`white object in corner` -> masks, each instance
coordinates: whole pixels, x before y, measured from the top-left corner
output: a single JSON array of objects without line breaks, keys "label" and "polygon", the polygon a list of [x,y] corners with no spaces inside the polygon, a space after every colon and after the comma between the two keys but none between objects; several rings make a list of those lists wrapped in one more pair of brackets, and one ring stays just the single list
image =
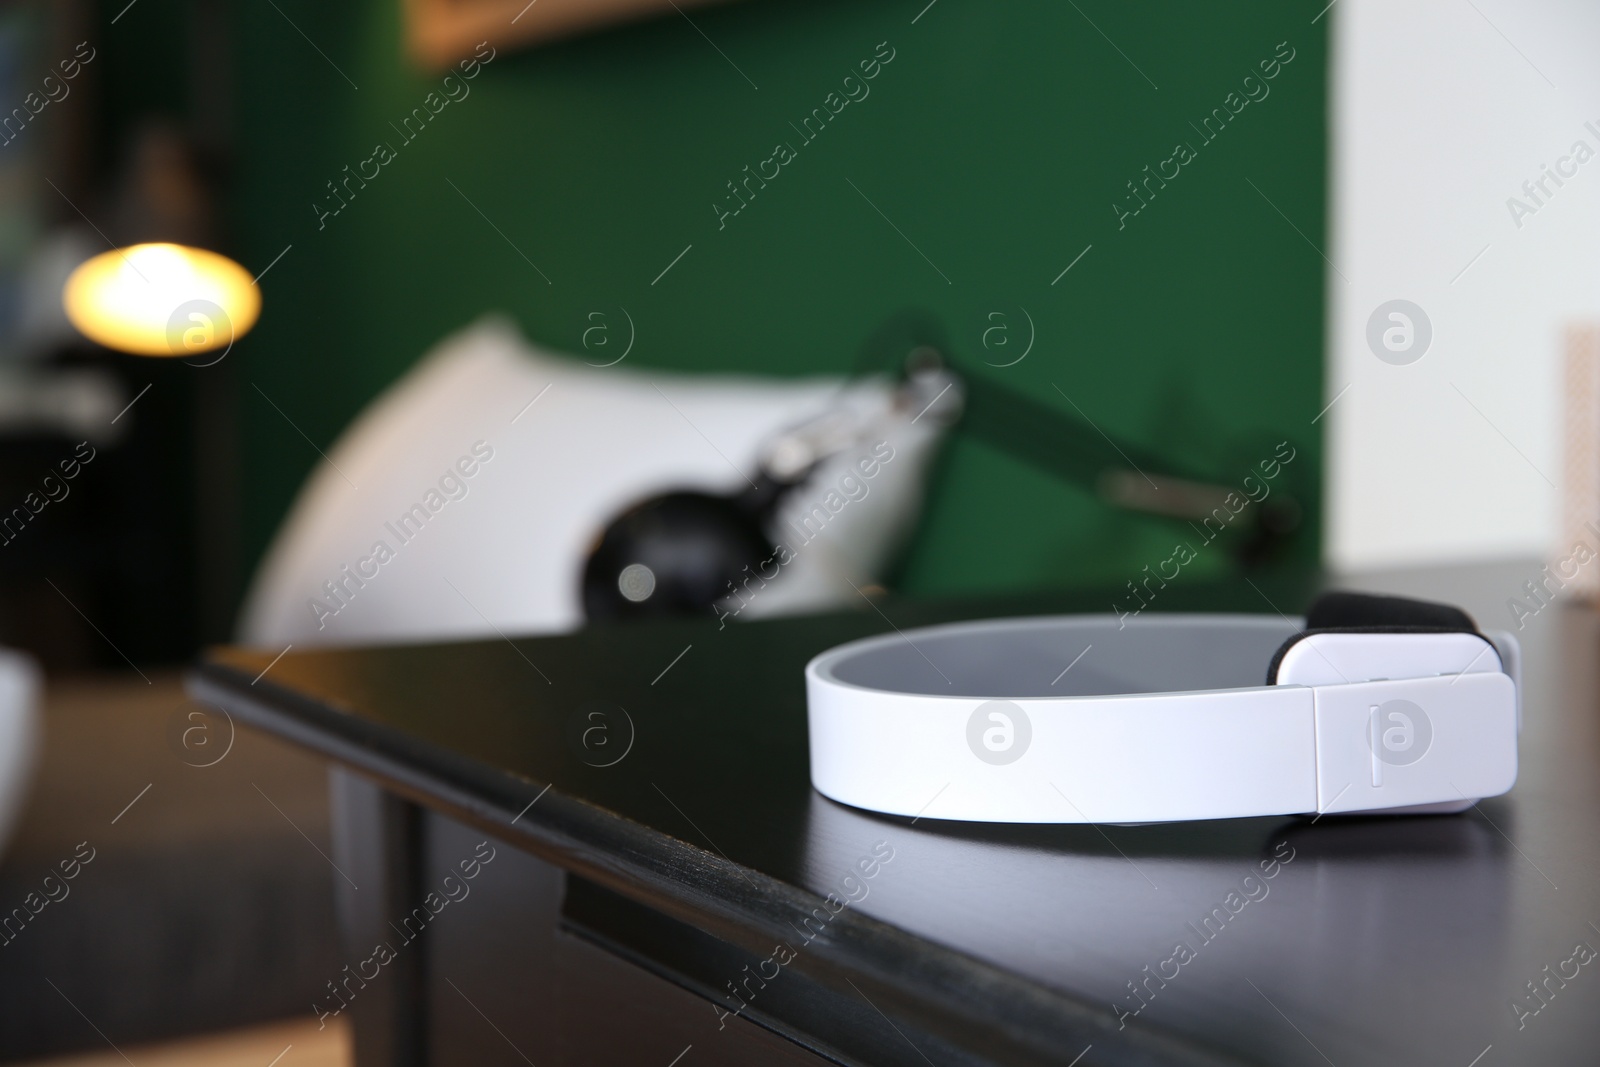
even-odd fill
[{"label": "white object in corner", "polygon": [[38,668],[31,658],[15,651],[0,650],[0,847],[8,840],[25,801],[39,745],[39,705],[42,686]]}]

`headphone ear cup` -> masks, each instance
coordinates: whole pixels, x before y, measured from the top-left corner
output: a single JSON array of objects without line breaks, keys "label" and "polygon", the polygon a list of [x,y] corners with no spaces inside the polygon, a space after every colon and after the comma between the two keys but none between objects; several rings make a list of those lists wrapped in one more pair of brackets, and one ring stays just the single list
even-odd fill
[{"label": "headphone ear cup", "polygon": [[1413,633],[1436,632],[1480,633],[1469,613],[1451,605],[1400,597],[1333,591],[1320,595],[1307,612],[1305,630],[1288,638],[1276,651],[1269,664],[1265,685],[1275,685],[1282,660],[1295,644],[1311,634],[1323,632]]}]

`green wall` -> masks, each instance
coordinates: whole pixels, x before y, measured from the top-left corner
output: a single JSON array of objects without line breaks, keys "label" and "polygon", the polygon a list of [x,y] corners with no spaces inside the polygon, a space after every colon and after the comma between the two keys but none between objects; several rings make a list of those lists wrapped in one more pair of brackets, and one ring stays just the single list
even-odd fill
[{"label": "green wall", "polygon": [[[263,282],[265,315],[238,353],[247,486],[246,557],[258,556],[318,455],[249,385],[256,382],[324,450],[350,418],[439,338],[491,308],[511,313],[535,341],[576,352],[590,311],[627,306],[638,328],[630,365],[794,376],[849,368],[864,337],[890,312],[916,305],[942,317],[965,364],[1064,411],[1057,384],[1102,428],[1242,478],[1255,440],[1295,439],[1297,472],[1314,479],[1320,460],[1322,318],[1325,178],[1326,39],[1318,3],[1213,5],[1013,2],[752,0],[690,12],[700,31],[678,14],[531,51],[503,51],[408,145],[392,129],[442,81],[401,60],[399,0],[237,4],[235,252],[257,271],[293,244]],[[904,588],[925,593],[1128,578],[1171,551],[1172,527],[1120,514],[978,441],[959,437],[947,452],[925,522],[901,576]],[[802,145],[793,128],[884,41],[895,56],[814,142]],[[780,140],[797,146],[797,158],[721,229],[713,204],[729,201],[725,183],[770,156]],[[1210,144],[1194,129],[1287,41],[1295,56]],[[380,140],[397,154],[339,215],[318,221],[328,182],[370,156]],[[1119,220],[1114,202],[1132,206],[1125,183],[1168,158],[1180,139],[1198,151],[1138,215]],[[982,348],[992,311],[1023,332],[1022,308],[1036,323],[1036,345],[1019,365],[989,370],[1018,351]],[[654,286],[650,282],[689,244],[693,248]]]}]

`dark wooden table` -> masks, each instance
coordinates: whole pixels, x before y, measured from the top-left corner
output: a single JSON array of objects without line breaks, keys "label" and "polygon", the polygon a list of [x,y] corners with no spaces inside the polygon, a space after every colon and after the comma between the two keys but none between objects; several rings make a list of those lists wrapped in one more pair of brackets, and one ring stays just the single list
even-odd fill
[{"label": "dark wooden table", "polygon": [[[313,749],[336,764],[334,855],[347,965],[306,998],[354,1017],[360,1063],[708,1064],[741,1062],[1167,1064],[1498,1065],[1600,1062],[1600,960],[1579,962],[1600,947],[1600,615],[1552,605],[1527,622],[1521,776],[1514,791],[1458,816],[1418,818],[1266,818],[1136,827],[975,825],[874,816],[821,799],[808,785],[802,665],[816,652],[859,635],[954,617],[1056,610],[1107,611],[1103,596],[944,606],[889,601],[849,614],[735,625],[669,624],[596,629],[568,636],[407,647],[291,652],[262,674],[279,650],[218,650],[192,673],[192,690],[242,719]],[[1454,599],[1495,629],[1511,624],[1505,603],[1538,568],[1520,564],[1372,577],[1354,587]],[[1310,585],[1195,584],[1170,590],[1173,609],[1300,610]]]}]

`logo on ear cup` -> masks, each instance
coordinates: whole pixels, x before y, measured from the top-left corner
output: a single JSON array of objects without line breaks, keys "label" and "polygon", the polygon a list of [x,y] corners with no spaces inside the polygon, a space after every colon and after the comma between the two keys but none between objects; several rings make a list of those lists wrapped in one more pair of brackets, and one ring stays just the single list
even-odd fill
[{"label": "logo on ear cup", "polygon": [[1007,765],[1023,757],[1031,743],[1032,734],[1031,723],[1025,711],[1018,704],[1003,700],[991,700],[978,705],[969,718],[966,731],[968,747],[978,759],[992,765]]},{"label": "logo on ear cup", "polygon": [[1420,761],[1430,748],[1433,737],[1431,722],[1426,712],[1418,705],[1408,700],[1396,699],[1371,708],[1368,726],[1368,743],[1376,760],[1392,766],[1406,766]]}]

